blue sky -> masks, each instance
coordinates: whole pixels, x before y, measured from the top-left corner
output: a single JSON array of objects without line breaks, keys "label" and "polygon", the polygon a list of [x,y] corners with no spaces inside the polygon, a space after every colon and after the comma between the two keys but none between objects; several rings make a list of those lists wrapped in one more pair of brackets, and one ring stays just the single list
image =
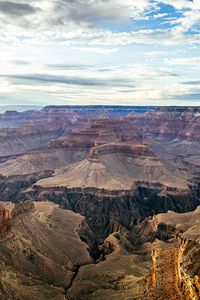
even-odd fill
[{"label": "blue sky", "polygon": [[104,0],[26,0],[0,1],[0,105],[95,104],[138,105],[200,105],[200,0]]}]

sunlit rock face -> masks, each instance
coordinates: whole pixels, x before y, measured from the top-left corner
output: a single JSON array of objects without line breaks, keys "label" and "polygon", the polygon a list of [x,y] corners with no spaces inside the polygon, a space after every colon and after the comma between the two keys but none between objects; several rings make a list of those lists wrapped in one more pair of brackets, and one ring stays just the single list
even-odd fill
[{"label": "sunlit rock face", "polygon": [[9,230],[11,226],[10,222],[12,217],[12,215],[15,205],[11,203],[2,203],[0,206],[0,225],[1,223],[0,233],[1,235],[7,233]]},{"label": "sunlit rock face", "polygon": [[1,202],[0,205],[0,223],[1,225],[0,230],[0,234],[2,237],[5,233],[5,235],[8,233],[12,226],[12,221],[13,221],[15,217],[29,211],[34,209],[34,204],[30,201],[25,201],[27,202],[23,202],[16,205],[10,202]]},{"label": "sunlit rock face", "polygon": [[170,212],[156,216],[147,223],[148,231],[152,236],[159,238],[152,245],[152,271],[151,275],[147,276],[147,291],[149,299],[187,299],[185,300],[193,299],[198,300],[200,291],[199,286],[199,264],[200,242],[199,228],[200,224],[199,219],[200,210],[199,207],[194,212],[181,214]]}]

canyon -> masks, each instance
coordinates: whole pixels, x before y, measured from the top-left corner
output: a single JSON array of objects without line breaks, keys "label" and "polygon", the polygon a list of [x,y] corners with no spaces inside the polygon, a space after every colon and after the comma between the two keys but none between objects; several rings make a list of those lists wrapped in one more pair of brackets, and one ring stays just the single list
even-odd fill
[{"label": "canyon", "polygon": [[37,111],[33,110],[21,112],[11,111],[0,114],[0,263],[1,267],[0,290],[0,299],[5,300],[43,299],[62,300],[93,300],[114,299],[119,300],[200,299],[200,281],[199,248],[200,234],[200,109],[193,107],[171,107],[65,106],[59,107],[49,106]]}]

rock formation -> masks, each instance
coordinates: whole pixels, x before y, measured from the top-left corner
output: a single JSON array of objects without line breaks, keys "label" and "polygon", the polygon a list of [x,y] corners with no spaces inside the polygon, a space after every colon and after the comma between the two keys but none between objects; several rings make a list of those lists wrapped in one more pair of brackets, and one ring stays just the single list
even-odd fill
[{"label": "rock formation", "polygon": [[[200,299],[199,233],[199,208],[195,210],[200,203],[200,108],[181,107],[165,108],[153,107],[80,107],[52,107],[40,110],[20,113],[13,111],[0,115],[0,201],[0,209],[0,300],[44,300],[48,299],[57,300],[101,300],[108,299],[113,300]],[[61,205],[61,208],[51,202]]]},{"label": "rock formation", "polygon": [[8,233],[12,226],[11,224],[12,224],[13,219],[19,215],[23,215],[25,213],[30,211],[34,209],[34,205],[33,202],[29,201],[25,201],[16,205],[10,202],[0,202],[0,237],[2,237]]},{"label": "rock formation", "polygon": [[[152,262],[153,260],[152,274],[147,277],[147,292],[149,300],[176,299],[190,300],[189,299],[199,300],[199,264],[200,242],[199,228],[200,224],[199,220],[200,208],[199,206],[196,211],[189,213],[179,214],[172,212],[170,212],[156,216],[153,220],[149,220],[149,223],[146,223],[147,226],[152,228],[150,235],[155,238],[156,236],[163,240],[156,240],[152,245]],[[166,231],[169,234],[164,236],[159,232],[161,230],[161,224],[166,226]],[[151,226],[156,223],[156,226]]]}]

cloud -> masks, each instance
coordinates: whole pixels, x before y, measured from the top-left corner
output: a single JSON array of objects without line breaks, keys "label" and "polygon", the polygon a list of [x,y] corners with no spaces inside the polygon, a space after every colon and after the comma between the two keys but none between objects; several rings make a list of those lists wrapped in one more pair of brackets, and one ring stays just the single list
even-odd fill
[{"label": "cloud", "polygon": [[[95,52],[100,51],[105,55],[110,51],[105,49],[98,50],[99,46],[116,46],[132,44],[152,44],[171,45],[200,43],[200,35],[198,31],[194,34],[188,32],[194,25],[200,23],[200,15],[199,0],[190,1],[172,0],[153,1],[147,0],[134,1],[130,0],[71,0],[22,0],[22,3],[7,1],[0,2],[0,10],[3,14],[0,23],[1,32],[0,33],[0,41],[13,43],[20,42],[32,44],[58,44],[63,45],[85,46],[85,51],[88,46],[93,46],[94,50],[86,50]],[[174,26],[162,29],[159,25],[160,20],[168,14],[161,9],[161,4],[170,5],[180,12],[181,17],[167,21]],[[145,27],[145,22],[142,27],[132,26],[125,28],[123,24],[136,24],[146,20],[155,20],[157,26],[152,28]]]},{"label": "cloud", "polygon": [[23,66],[30,65],[30,62],[22,60],[13,60],[10,62],[16,65]]},{"label": "cloud", "polygon": [[148,0],[133,1],[131,0],[114,0],[116,1],[108,0],[100,0],[96,1],[84,0],[57,0],[55,3],[54,10],[57,15],[57,22],[64,25],[70,20],[80,24],[81,22],[85,23],[89,25],[97,25],[101,24],[105,21],[117,21],[125,19],[131,17],[136,17],[142,14],[146,8],[152,7]]},{"label": "cloud", "polygon": [[188,85],[196,85],[200,86],[200,80],[195,80],[191,81],[187,81],[181,83],[183,84]]},{"label": "cloud", "polygon": [[199,56],[197,57],[191,57],[181,58],[177,58],[169,59],[165,61],[168,65],[196,65],[200,64],[200,58]]},{"label": "cloud", "polygon": [[200,92],[196,92],[198,93],[186,93],[181,95],[177,95],[176,98],[176,99],[183,100],[198,101],[200,104]]},{"label": "cloud", "polygon": [[1,12],[8,15],[19,16],[32,14],[36,13],[37,9],[36,8],[32,6],[27,3],[20,3],[8,1],[1,1],[0,4],[0,12]]},{"label": "cloud", "polygon": [[166,55],[166,53],[162,51],[147,51],[149,52],[146,52],[145,51],[144,56],[149,57],[153,57],[157,58],[161,56]]},{"label": "cloud", "polygon": [[61,63],[59,64],[48,64],[44,65],[47,69],[58,70],[65,70],[63,71],[69,70],[67,71],[72,70],[92,70],[90,69],[94,67],[90,64],[69,64]]},{"label": "cloud", "polygon": [[173,6],[175,9],[179,10],[183,10],[183,9],[191,7],[192,3],[190,3],[194,1],[186,0],[159,0],[159,2],[169,5]]},{"label": "cloud", "polygon": [[110,48],[94,47],[74,47],[74,49],[88,52],[92,52],[98,54],[111,54],[119,51],[119,49],[117,48]]},{"label": "cloud", "polygon": [[39,84],[46,85],[58,84],[65,85],[90,86],[91,87],[95,86],[97,87],[116,86],[120,86],[133,87],[134,86],[132,82],[128,79],[126,78],[112,78],[108,79],[98,78],[92,78],[73,76],[60,76],[44,74],[26,74],[22,75],[10,75],[2,76],[3,78],[8,80],[12,83],[16,85],[32,85],[36,84],[41,85]]},{"label": "cloud", "polygon": [[117,102],[129,103],[134,102],[143,104],[147,101],[171,101],[178,96],[181,103],[182,95],[196,95],[198,85],[200,58],[199,54],[200,36],[199,26],[200,22],[200,0],[105,0],[14,0],[6,1],[0,0],[0,42],[1,52],[0,67],[4,74],[0,79],[0,95],[7,95],[13,99],[17,97],[36,99],[48,99],[45,101],[63,101],[67,98],[76,103],[81,101],[90,102]]}]

